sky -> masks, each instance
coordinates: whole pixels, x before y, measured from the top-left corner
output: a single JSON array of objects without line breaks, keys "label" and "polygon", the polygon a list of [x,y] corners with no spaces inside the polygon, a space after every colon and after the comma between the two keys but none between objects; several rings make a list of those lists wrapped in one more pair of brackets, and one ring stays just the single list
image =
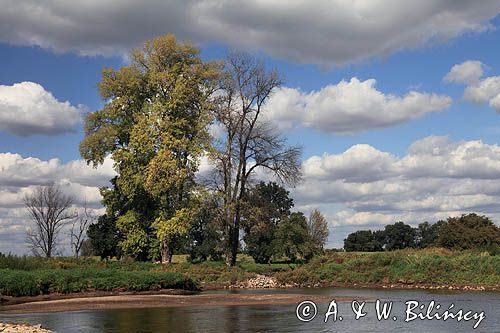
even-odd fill
[{"label": "sky", "polygon": [[83,137],[82,120],[86,113],[98,110],[104,106],[97,89],[103,67],[119,68],[128,64],[127,51],[158,35],[173,33],[179,40],[199,46],[203,60],[223,59],[231,50],[247,51],[262,59],[267,68],[279,70],[285,84],[274,92],[265,107],[264,117],[286,136],[290,144],[303,146],[302,167],[304,181],[290,189],[296,209],[308,214],[312,209],[319,208],[329,221],[330,234],[327,247],[341,248],[346,235],[358,229],[379,229],[398,220],[414,225],[472,212],[488,215],[499,226],[500,216],[500,1],[416,1],[346,0],[290,1],[239,0],[171,1],[150,0],[146,1],[91,0],[75,2],[22,0],[0,0],[0,218],[0,252],[28,253],[24,235],[30,223],[22,199],[37,186],[55,182],[77,197],[75,208],[87,201],[94,209],[101,209],[99,187],[108,185],[114,174],[112,159],[108,159],[96,169],[88,166],[79,156],[78,145]]}]

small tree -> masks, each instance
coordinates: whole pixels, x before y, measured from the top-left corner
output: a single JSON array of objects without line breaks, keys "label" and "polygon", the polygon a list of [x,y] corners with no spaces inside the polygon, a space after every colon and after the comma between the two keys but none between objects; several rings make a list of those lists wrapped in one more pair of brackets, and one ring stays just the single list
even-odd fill
[{"label": "small tree", "polygon": [[94,256],[95,254],[90,239],[87,238],[82,241],[82,243],[80,255],[86,257]]},{"label": "small tree", "polygon": [[310,236],[312,252],[315,254],[319,254],[323,252],[325,244],[328,238],[329,233],[328,226],[326,219],[319,210],[316,209],[311,212],[308,222],[308,231]]},{"label": "small tree", "polygon": [[428,221],[419,224],[416,230],[416,246],[420,248],[424,248],[434,246],[436,246],[440,231],[441,227],[446,224],[446,221],[441,220],[431,225]]},{"label": "small tree", "polygon": [[191,220],[187,237],[188,244],[187,249],[190,255],[189,260],[193,262],[200,261],[205,261],[209,259],[216,261],[221,259],[223,254],[222,239],[219,222],[221,214],[220,209],[220,201],[217,195],[203,191],[196,200],[196,212]]},{"label": "small tree", "polygon": [[310,240],[307,228],[307,218],[300,212],[294,212],[283,219],[276,229],[276,236],[273,242],[273,247],[276,251],[275,255],[289,258],[291,262],[295,262],[300,258],[308,260],[311,256]]},{"label": "small tree", "polygon": [[97,221],[97,217],[92,210],[88,209],[87,201],[82,208],[76,213],[77,215],[73,220],[72,225],[70,231],[70,241],[72,250],[75,257],[78,258],[82,249],[83,242],[86,240],[86,235],[88,227],[96,221]]},{"label": "small tree", "polygon": [[116,225],[116,219],[105,214],[98,218],[97,222],[93,223],[88,227],[87,234],[92,250],[93,255],[99,256],[103,259],[110,258],[116,256],[120,256],[121,253],[119,247],[119,243],[121,239],[121,235]]},{"label": "small tree", "polygon": [[75,215],[69,211],[74,201],[73,196],[64,194],[59,186],[53,184],[47,186],[37,187],[32,194],[26,195],[24,202],[33,223],[33,227],[29,228],[27,232],[27,240],[32,252],[36,256],[41,256],[50,257],[54,254],[59,234],[61,230]]},{"label": "small tree", "polygon": [[275,237],[275,232],[277,227],[283,218],[290,215],[290,210],[293,206],[293,200],[289,197],[289,193],[285,188],[274,182],[265,183],[261,182],[250,190],[246,200],[242,215],[242,226],[245,233],[243,240],[246,246],[246,252],[258,263],[269,263],[271,258],[274,254],[275,250],[272,245],[272,242]]}]

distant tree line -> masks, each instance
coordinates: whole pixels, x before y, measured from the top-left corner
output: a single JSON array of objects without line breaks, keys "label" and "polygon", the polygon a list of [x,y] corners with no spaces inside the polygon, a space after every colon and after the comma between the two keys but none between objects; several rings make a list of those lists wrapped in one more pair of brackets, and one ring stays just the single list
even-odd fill
[{"label": "distant tree line", "polygon": [[471,213],[456,217],[450,217],[446,220],[441,220],[433,224],[426,222],[421,223],[415,228],[403,222],[398,222],[388,225],[382,230],[359,230],[348,235],[344,242],[344,251],[362,251],[366,252],[387,251],[409,248],[443,247],[454,250],[479,249],[486,250],[496,254],[500,252],[500,229],[487,216]]}]

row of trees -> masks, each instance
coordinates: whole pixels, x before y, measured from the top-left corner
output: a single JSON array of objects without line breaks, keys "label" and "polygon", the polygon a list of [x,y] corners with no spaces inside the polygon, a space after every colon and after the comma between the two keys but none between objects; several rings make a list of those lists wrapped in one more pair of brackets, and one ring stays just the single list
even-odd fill
[{"label": "row of trees", "polygon": [[500,228],[495,225],[488,217],[473,213],[455,217],[449,217],[446,221],[441,220],[433,224],[426,222],[420,224],[415,228],[402,222],[398,222],[394,224],[388,225],[382,230],[373,231],[369,230],[360,230],[348,235],[344,242],[344,247],[345,251],[362,251],[369,252],[410,248],[443,247],[451,249],[481,249],[490,250],[496,252],[500,247]]},{"label": "row of trees", "polygon": [[[173,35],[167,35],[148,41],[142,49],[130,52],[131,64],[118,70],[104,69],[99,90],[106,103],[102,109],[88,114],[85,121],[85,137],[80,145],[80,153],[87,162],[99,166],[109,154],[113,158],[118,175],[112,182],[112,187],[101,190],[107,214],[101,218],[100,230],[116,228],[120,235],[119,246],[123,254],[142,260],[159,256],[162,262],[168,262],[190,230],[190,222],[200,218],[199,207],[215,203],[216,208],[212,213],[217,215],[224,257],[229,265],[234,265],[240,244],[240,232],[243,228],[243,211],[250,187],[258,171],[265,170],[283,184],[294,185],[300,180],[300,148],[288,146],[284,138],[261,119],[265,102],[282,81],[276,72],[265,70],[263,64],[246,54],[232,54],[223,62],[202,62],[198,49],[188,44],[178,43]],[[207,183],[198,183],[195,174],[202,156],[208,156],[215,168]],[[207,130],[211,125],[223,132],[213,138]]]},{"label": "row of trees", "polygon": [[[293,199],[289,197],[289,192],[277,183],[273,182],[266,183],[261,182],[251,187],[244,199],[241,209],[241,227],[243,234],[239,243],[239,250],[251,255],[257,263],[268,263],[272,261],[288,260],[294,262],[300,259],[308,259],[317,254],[322,253],[328,237],[328,226],[325,218],[318,210],[314,210],[307,219],[302,212],[292,212]],[[188,253],[191,261],[218,260],[222,259],[227,251],[227,245],[224,241],[225,233],[225,221],[220,218],[224,211],[223,201],[214,194],[205,194],[202,199],[198,200],[197,207],[187,227],[187,231],[182,237],[178,237],[172,246],[179,253]],[[122,255],[133,256],[132,252],[127,252],[125,238],[114,220],[105,215],[100,217],[99,221],[89,227],[88,234],[95,255],[99,255],[103,258]],[[156,250],[154,239],[142,249],[137,248],[146,255],[144,260],[155,259],[159,256]]]},{"label": "row of trees", "polygon": [[[274,182],[261,182],[251,188],[246,196],[241,210],[244,250],[259,263],[268,263],[272,260],[289,260],[294,262],[300,259],[308,259],[315,255],[323,252],[323,248],[328,236],[328,227],[325,217],[315,209],[307,220],[302,212],[292,212],[293,201],[286,189]],[[127,255],[126,240],[116,223],[119,219],[110,219],[108,215],[97,217],[86,205],[78,210],[73,208],[74,198],[64,193],[59,186],[50,185],[38,188],[25,198],[25,203],[34,223],[28,232],[28,238],[33,254],[48,257],[58,254],[58,248],[62,229],[68,229],[71,248],[75,256],[95,254],[103,258],[116,256]],[[189,253],[191,261],[220,260],[225,252],[223,240],[224,232],[220,217],[223,210],[222,201],[218,200],[216,195],[206,193],[198,201],[190,220],[185,235],[176,239],[175,248],[182,253]],[[138,248],[139,251],[150,251],[149,259],[155,260],[159,255],[156,247],[148,248],[144,249]]]}]

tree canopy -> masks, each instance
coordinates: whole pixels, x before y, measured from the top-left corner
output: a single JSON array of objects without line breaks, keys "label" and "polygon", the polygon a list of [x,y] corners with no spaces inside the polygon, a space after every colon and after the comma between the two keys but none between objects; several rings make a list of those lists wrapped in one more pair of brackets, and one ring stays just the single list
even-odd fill
[{"label": "tree canopy", "polygon": [[200,158],[208,148],[209,140],[207,129],[209,110],[212,106],[210,98],[216,87],[215,83],[219,73],[216,63],[205,63],[200,60],[198,49],[189,44],[178,43],[173,35],[165,35],[146,42],[143,48],[134,50],[130,54],[131,64],[118,70],[104,69],[99,89],[106,104],[102,109],[88,114],[85,121],[85,137],[80,145],[81,156],[89,163],[101,164],[109,153],[114,161],[118,175],[114,183],[116,187],[107,191],[116,191],[122,204],[116,224],[124,236],[120,245],[127,254],[143,257],[150,247],[152,234],[158,239],[163,262],[171,258],[172,250],[170,245],[174,238],[187,232],[187,226],[192,208],[189,201],[195,186],[194,177]]},{"label": "tree canopy", "polygon": [[491,219],[483,215],[472,213],[471,214],[463,215],[459,217],[452,217],[448,218],[446,223],[442,226],[438,238],[437,243],[441,246],[452,249],[472,249],[477,248],[490,249],[494,248],[498,249],[500,246],[500,228],[495,225],[491,220]]}]

